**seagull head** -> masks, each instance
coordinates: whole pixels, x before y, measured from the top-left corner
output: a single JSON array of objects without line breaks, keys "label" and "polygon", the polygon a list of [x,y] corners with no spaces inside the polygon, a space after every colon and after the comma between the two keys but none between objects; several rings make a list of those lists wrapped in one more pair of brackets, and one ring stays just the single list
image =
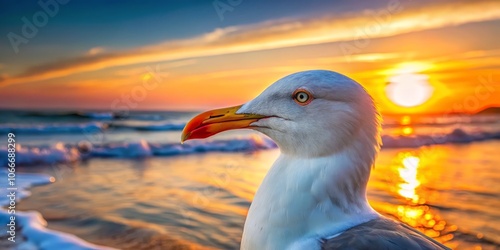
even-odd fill
[{"label": "seagull head", "polygon": [[365,144],[376,151],[379,146],[379,116],[372,99],[362,86],[355,81],[339,73],[323,70],[312,70],[292,74],[278,80],[254,99],[242,105],[233,107],[208,111],[194,117],[186,126],[183,131],[181,140],[197,139],[206,138],[220,132],[232,129],[249,128],[263,133],[275,141],[283,153],[303,157],[320,157],[337,153],[357,142]]}]

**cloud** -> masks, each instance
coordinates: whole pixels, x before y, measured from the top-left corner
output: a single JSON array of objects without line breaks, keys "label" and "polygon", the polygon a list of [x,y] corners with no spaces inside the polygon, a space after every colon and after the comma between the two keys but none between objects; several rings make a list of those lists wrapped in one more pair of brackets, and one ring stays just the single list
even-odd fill
[{"label": "cloud", "polygon": [[88,55],[96,55],[101,53],[105,51],[106,50],[102,47],[95,47],[91,48],[88,52]]},{"label": "cloud", "polygon": [[354,54],[349,56],[349,60],[346,60],[345,56],[321,57],[314,58],[300,59],[294,61],[305,64],[309,64],[313,65],[322,64],[330,65],[339,63],[364,62],[375,62],[384,61],[392,59],[396,59],[413,54],[414,53],[368,53],[364,54]]},{"label": "cloud", "polygon": [[391,36],[399,34],[489,20],[500,19],[500,1],[468,1],[444,3],[421,7],[413,7],[405,6],[405,2],[392,1],[401,5],[389,5],[381,9],[341,15],[302,19],[289,19],[273,20],[249,25],[235,26],[217,29],[211,32],[187,39],[166,41],[158,44],[154,44],[121,51],[114,51],[97,49],[97,53],[91,53],[70,59],[52,62],[28,68],[20,74],[0,81],[0,86],[22,82],[29,82],[66,76],[78,73],[98,70],[106,68],[146,63],[152,63],[209,56],[255,51],[296,46],[344,41],[344,46],[356,46],[355,40],[363,41],[367,39]]},{"label": "cloud", "polygon": [[[158,66],[163,71],[167,71],[171,69],[188,66],[196,64],[198,61],[195,59],[186,59],[188,60],[183,60],[165,63],[162,63],[154,66]],[[126,69],[122,69],[115,72],[115,75],[122,76],[134,76],[141,75],[148,72],[149,68],[147,67],[135,67],[137,68]]]}]

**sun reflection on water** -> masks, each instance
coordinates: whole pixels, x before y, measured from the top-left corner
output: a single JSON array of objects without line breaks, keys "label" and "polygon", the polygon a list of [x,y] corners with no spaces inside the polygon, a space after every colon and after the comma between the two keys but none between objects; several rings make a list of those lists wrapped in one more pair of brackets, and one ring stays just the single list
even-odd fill
[{"label": "sun reflection on water", "polygon": [[406,136],[413,134],[413,128],[408,126],[404,127],[402,129],[402,134]]},{"label": "sun reflection on water", "polygon": [[407,115],[406,115],[402,117],[400,121],[400,124],[403,125],[409,125],[411,122],[411,117]]},{"label": "sun reflection on water", "polygon": [[420,186],[420,182],[417,178],[419,164],[420,162],[420,158],[416,156],[408,155],[402,159],[402,166],[398,170],[400,176],[403,182],[398,185],[399,187],[398,193],[404,197],[411,200],[414,204],[419,202],[419,196],[416,192],[416,188]]},{"label": "sun reflection on water", "polygon": [[457,225],[450,225],[433,209],[426,204],[428,196],[429,195],[422,186],[422,181],[427,173],[423,162],[426,155],[421,155],[409,152],[401,152],[395,159],[395,170],[399,178],[396,184],[398,194],[406,200],[406,204],[396,206],[391,214],[398,218],[401,221],[421,231],[430,237],[434,238],[443,243],[446,243],[453,239],[453,234],[457,229]]},{"label": "sun reflection on water", "polygon": [[399,122],[400,126],[400,133],[403,135],[408,136],[412,134],[414,130],[412,126],[410,126],[412,122],[411,116],[406,115],[402,117],[401,118]]}]

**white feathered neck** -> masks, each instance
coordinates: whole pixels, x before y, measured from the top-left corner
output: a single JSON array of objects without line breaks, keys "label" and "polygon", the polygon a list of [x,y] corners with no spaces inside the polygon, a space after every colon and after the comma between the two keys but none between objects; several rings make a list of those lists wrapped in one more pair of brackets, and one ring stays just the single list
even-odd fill
[{"label": "white feathered neck", "polygon": [[327,238],[344,231],[349,228],[373,219],[379,216],[369,205],[366,198],[366,186],[374,160],[379,148],[379,136],[373,137],[373,131],[359,130],[352,143],[334,154],[328,156],[311,158],[303,158],[285,154],[280,155],[263,181],[255,196],[247,217],[242,240],[241,249],[320,249],[319,239]]}]

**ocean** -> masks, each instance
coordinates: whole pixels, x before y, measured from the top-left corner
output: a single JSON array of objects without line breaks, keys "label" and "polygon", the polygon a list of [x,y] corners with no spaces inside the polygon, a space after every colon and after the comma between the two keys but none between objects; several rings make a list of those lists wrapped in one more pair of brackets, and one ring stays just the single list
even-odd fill
[{"label": "ocean", "polygon": [[[257,188],[280,151],[267,136],[249,130],[226,132],[206,140],[198,140],[180,144],[180,133],[185,123],[197,113],[187,112],[131,112],[127,114],[106,112],[24,111],[0,111],[0,164],[5,167],[0,171],[0,197],[1,249],[238,249],[246,213]],[[371,204],[380,213],[406,223],[454,249],[500,249],[500,115],[435,115],[431,116],[384,116],[383,145],[368,185],[368,197]],[[9,179],[9,150],[7,145],[10,137],[15,140],[16,155],[14,208],[8,208],[13,205]],[[15,211],[15,230],[11,231],[12,215],[11,210]]]}]

